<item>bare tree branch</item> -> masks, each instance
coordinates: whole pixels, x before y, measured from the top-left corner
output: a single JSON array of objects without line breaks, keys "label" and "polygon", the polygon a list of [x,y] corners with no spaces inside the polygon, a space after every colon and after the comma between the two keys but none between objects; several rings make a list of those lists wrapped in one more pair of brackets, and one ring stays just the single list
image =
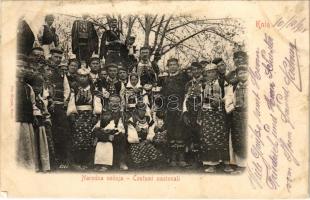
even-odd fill
[{"label": "bare tree branch", "polygon": [[155,16],[150,24],[150,28],[151,30],[152,26],[154,23],[158,15],[155,15]]},{"label": "bare tree branch", "polygon": [[132,28],[136,19],[137,19],[137,16],[132,17],[131,15],[129,18],[127,33],[125,42],[127,45],[130,35],[131,37]]},{"label": "bare tree branch", "polygon": [[179,45],[180,44],[189,39],[199,34],[208,30],[208,28],[206,29],[204,29],[197,32],[191,35],[184,38],[178,42],[172,45],[166,50],[162,52],[162,55],[168,52]]},{"label": "bare tree branch", "polygon": [[123,33],[123,23],[121,15],[118,15],[118,27],[121,33]]},{"label": "bare tree branch", "polygon": [[162,50],[162,47],[165,37],[168,27],[169,24],[172,18],[172,16],[170,16],[166,23],[162,33],[162,36],[160,41],[158,45],[158,47],[156,51],[159,52],[163,51]]},{"label": "bare tree branch", "polygon": [[145,27],[144,27],[143,23],[139,17],[138,16],[138,20],[140,24],[144,31],[145,31]]},{"label": "bare tree branch", "polygon": [[153,45],[153,48],[152,48],[150,53],[152,54],[156,47],[158,39],[159,33],[163,23],[165,16],[164,14],[161,18],[160,22],[155,33],[155,37]]}]

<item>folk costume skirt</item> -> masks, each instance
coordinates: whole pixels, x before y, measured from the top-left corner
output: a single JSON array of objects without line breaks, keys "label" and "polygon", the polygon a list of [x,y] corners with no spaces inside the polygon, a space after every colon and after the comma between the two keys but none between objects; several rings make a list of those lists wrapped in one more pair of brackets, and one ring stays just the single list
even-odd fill
[{"label": "folk costume skirt", "polygon": [[201,160],[205,162],[210,162],[229,161],[230,158],[229,153],[229,137],[226,125],[226,117],[224,111],[212,110],[208,110],[206,111],[202,111],[201,118],[202,122],[201,131],[201,136],[200,140],[201,144]]},{"label": "folk costume skirt", "polygon": [[68,162],[69,160],[69,156],[71,135],[71,131],[69,122],[65,112],[63,104],[55,104],[54,112],[52,113],[51,117],[52,125],[51,129],[54,142],[56,160],[60,161],[61,162]]},{"label": "folk costume skirt", "polygon": [[92,163],[94,158],[94,146],[95,136],[92,130],[95,124],[93,123],[92,116],[92,110],[84,110],[82,111],[78,111],[78,114],[75,120],[72,125],[72,152],[73,162],[76,164],[83,164],[88,165]]},{"label": "folk costume skirt", "polygon": [[163,162],[163,156],[151,143],[144,141],[143,142],[137,143],[129,144],[129,154],[131,159],[131,163],[134,167],[139,168],[154,166],[159,164]]},{"label": "folk costume skirt", "polygon": [[28,123],[18,122],[16,123],[18,132],[17,143],[17,160],[18,164],[29,169],[35,170],[37,171],[39,170],[39,166],[38,149],[37,142],[38,138],[35,135],[33,127],[31,123]]},{"label": "folk costume skirt", "polygon": [[34,129],[35,131],[35,133],[38,139],[37,142],[38,147],[39,161],[40,167],[42,171],[47,171],[51,170],[50,158],[48,141],[47,136],[46,130],[44,126],[39,126]]}]

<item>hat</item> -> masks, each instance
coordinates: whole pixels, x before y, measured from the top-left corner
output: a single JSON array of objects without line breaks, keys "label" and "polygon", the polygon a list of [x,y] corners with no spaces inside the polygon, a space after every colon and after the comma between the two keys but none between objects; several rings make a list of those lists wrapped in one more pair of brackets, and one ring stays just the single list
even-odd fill
[{"label": "hat", "polygon": [[213,70],[217,70],[217,65],[216,65],[212,63],[211,63],[207,65],[204,70],[207,71]]},{"label": "hat", "polygon": [[170,62],[174,62],[178,63],[180,61],[176,58],[172,57],[173,58],[169,58],[167,61],[167,64],[168,66]]},{"label": "hat", "polygon": [[237,51],[233,53],[233,58],[240,57],[247,58],[248,57],[246,52],[242,51]]},{"label": "hat", "polygon": [[197,68],[201,69],[202,67],[202,65],[198,62],[192,62],[190,68],[196,67]]},{"label": "hat", "polygon": [[89,75],[89,70],[88,70],[84,68],[81,68],[77,70],[77,74],[80,75],[85,75],[83,76]]},{"label": "hat", "polygon": [[51,14],[49,14],[45,16],[45,21],[50,20],[54,20],[54,16]]},{"label": "hat", "polygon": [[59,48],[52,48],[50,51],[51,55],[53,53],[63,54],[63,50],[62,50]]},{"label": "hat", "polygon": [[107,69],[111,68],[115,68],[118,69],[118,66],[116,64],[112,63],[108,64],[104,67]]},{"label": "hat", "polygon": [[100,63],[100,59],[98,55],[97,54],[93,54],[89,61],[89,63],[90,63],[95,60],[99,61]]},{"label": "hat", "polygon": [[129,39],[135,39],[137,37],[135,35],[131,35],[130,34]]},{"label": "hat", "polygon": [[117,19],[115,18],[110,18],[109,21],[109,23],[114,22],[116,21],[117,23]]},{"label": "hat", "polygon": [[120,71],[126,71],[127,73],[127,70],[124,66],[120,65],[118,67],[119,72]]},{"label": "hat", "polygon": [[217,65],[219,63],[223,61],[223,59],[221,58],[215,58],[212,62],[212,63]]},{"label": "hat", "polygon": [[44,51],[44,49],[43,48],[39,46],[36,46],[32,48],[31,51],[35,50]]}]

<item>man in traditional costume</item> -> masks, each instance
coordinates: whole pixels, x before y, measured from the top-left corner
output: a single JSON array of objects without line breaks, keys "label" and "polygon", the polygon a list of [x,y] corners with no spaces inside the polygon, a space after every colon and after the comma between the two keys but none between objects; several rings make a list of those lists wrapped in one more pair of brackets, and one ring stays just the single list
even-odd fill
[{"label": "man in traditional costume", "polygon": [[125,47],[124,44],[121,31],[118,29],[117,24],[117,19],[113,18],[108,21],[110,29],[106,30],[103,34],[101,39],[100,52],[100,59],[104,58],[106,64],[114,63],[118,64],[123,62],[123,59],[121,55],[122,52]]},{"label": "man in traditional costume", "polygon": [[52,26],[54,22],[54,16],[52,15],[46,15],[45,20],[45,24],[42,26],[41,27],[37,35],[38,40],[40,44],[44,50],[44,53],[46,58],[49,56],[50,52],[51,49],[57,47],[59,44],[59,38],[57,34],[56,33],[56,29]]},{"label": "man in traditional costume", "polygon": [[185,161],[184,155],[185,151],[185,139],[184,132],[181,125],[182,123],[182,109],[185,93],[185,86],[189,79],[187,75],[180,72],[180,67],[178,61],[179,60],[175,58],[171,58],[167,61],[168,71],[169,69],[169,74],[166,78],[163,84],[162,90],[162,94],[165,99],[165,107],[162,109],[166,109],[167,114],[166,123],[168,135],[168,140],[170,145],[171,155],[171,166],[177,166],[175,165],[183,166],[187,165]]},{"label": "man in traditional costume", "polygon": [[53,106],[50,108],[52,124],[53,124],[52,129],[53,136],[55,145],[56,161],[60,167],[64,167],[67,168],[70,161],[70,156],[69,154],[71,133],[70,132],[70,128],[66,114],[66,107],[70,92],[70,88],[68,80],[66,75],[59,66],[61,62],[62,55],[62,51],[53,48],[52,52],[52,56],[50,60],[53,71],[50,79],[50,83],[53,88],[52,94]]},{"label": "man in traditional costume", "polygon": [[88,63],[90,58],[91,57],[93,53],[98,54],[98,47],[99,41],[97,33],[95,28],[94,27],[93,23],[87,20],[88,16],[87,15],[83,15],[81,20],[75,20],[73,23],[71,35],[72,37],[72,51],[76,56],[77,59],[84,62]]},{"label": "man in traditional costume", "polygon": [[136,69],[135,70],[140,77],[141,83],[142,86],[147,85],[145,84],[151,85],[155,84],[157,81],[157,75],[159,72],[158,66],[157,65],[153,65],[150,60],[150,51],[148,47],[142,47],[140,50],[140,61],[138,64]]},{"label": "man in traditional costume", "polygon": [[89,64],[90,70],[90,74],[89,72],[90,79],[92,83],[92,84],[97,85],[99,80],[99,74],[101,65],[99,57],[95,55],[93,55],[90,59]]},{"label": "man in traditional costume", "polygon": [[246,164],[245,162],[246,156],[246,144],[247,132],[246,134],[247,126],[247,91],[248,85],[247,81],[248,77],[248,57],[246,53],[242,51],[234,52],[234,62],[236,66],[236,71],[238,82],[236,86],[231,86],[228,91],[225,98],[225,108],[227,112],[232,114],[232,122],[231,133],[233,153],[233,158],[236,163],[238,167],[236,172],[241,172],[245,168]]}]

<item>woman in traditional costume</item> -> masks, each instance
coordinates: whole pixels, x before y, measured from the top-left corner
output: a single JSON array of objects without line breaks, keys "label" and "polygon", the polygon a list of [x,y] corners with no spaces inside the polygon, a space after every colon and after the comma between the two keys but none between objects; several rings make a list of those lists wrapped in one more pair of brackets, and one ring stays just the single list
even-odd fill
[{"label": "woman in traditional costume", "polygon": [[229,153],[229,137],[226,126],[226,119],[223,101],[222,94],[223,92],[219,84],[217,70],[217,66],[211,63],[206,66],[204,76],[206,82],[203,87],[202,102],[202,108],[198,120],[201,124],[201,148],[200,157],[205,167],[205,172],[212,173],[216,171],[216,166],[222,162],[226,162],[230,160]]},{"label": "woman in traditional costume", "polygon": [[126,111],[131,112],[135,109],[135,107],[138,102],[139,101],[143,102],[147,107],[148,114],[150,114],[149,103],[148,97],[145,91],[142,86],[141,86],[139,77],[137,73],[134,72],[130,74],[128,78],[128,84],[127,82],[124,92],[123,90],[124,94],[121,96],[124,96],[125,100],[125,107]]},{"label": "woman in traditional costume", "polygon": [[35,102],[35,95],[33,90],[27,81],[32,78],[30,77],[33,72],[29,68],[26,56],[19,55],[17,62],[17,81],[16,88],[17,86],[16,97],[16,124],[18,132],[17,139],[17,163],[22,166],[26,168],[38,171],[39,170],[38,159],[37,143],[33,127],[34,118]]},{"label": "woman in traditional costume", "polygon": [[92,130],[98,119],[102,111],[101,99],[94,95],[94,91],[91,85],[89,78],[89,72],[82,68],[78,70],[77,83],[78,81],[77,88],[74,88],[70,96],[70,100],[68,104],[67,114],[71,120],[72,126],[72,150],[73,166],[78,169],[85,169],[93,167],[94,151],[94,142],[95,136]]}]

